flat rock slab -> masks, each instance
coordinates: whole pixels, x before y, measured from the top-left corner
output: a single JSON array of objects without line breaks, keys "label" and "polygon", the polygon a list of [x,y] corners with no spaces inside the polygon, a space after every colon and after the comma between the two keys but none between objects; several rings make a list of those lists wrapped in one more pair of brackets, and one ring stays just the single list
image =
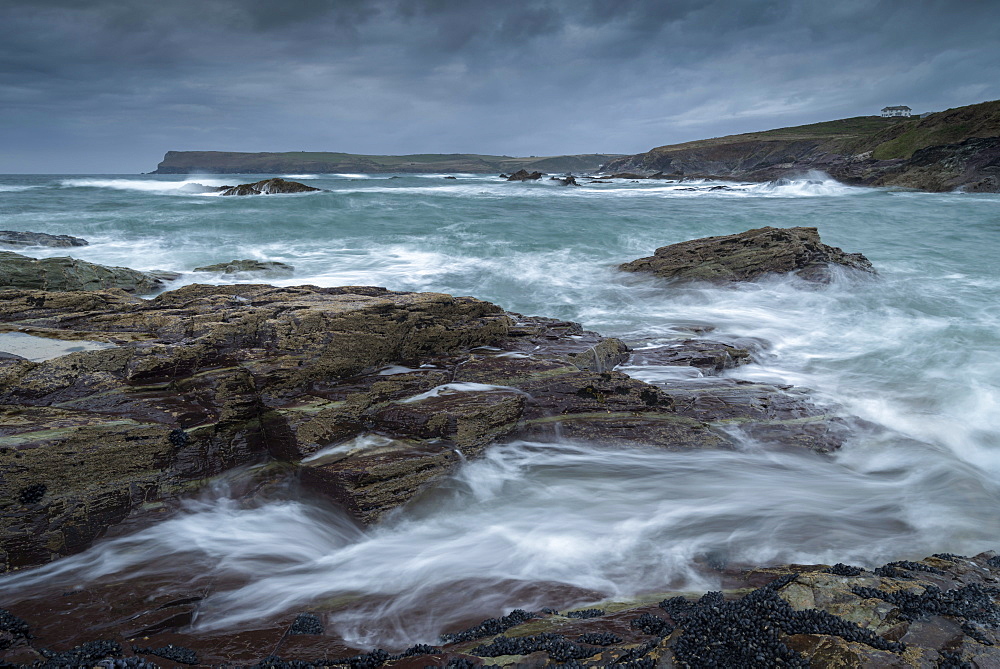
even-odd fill
[{"label": "flat rock slab", "polygon": [[619,269],[630,272],[648,272],[663,278],[720,282],[747,281],[769,274],[794,274],[805,280],[819,282],[830,281],[830,264],[870,273],[874,272],[871,264],[861,253],[846,253],[840,249],[822,243],[816,228],[805,227],[783,228],[764,227],[732,235],[708,237],[679,243],[659,248],[651,256],[620,265]]}]

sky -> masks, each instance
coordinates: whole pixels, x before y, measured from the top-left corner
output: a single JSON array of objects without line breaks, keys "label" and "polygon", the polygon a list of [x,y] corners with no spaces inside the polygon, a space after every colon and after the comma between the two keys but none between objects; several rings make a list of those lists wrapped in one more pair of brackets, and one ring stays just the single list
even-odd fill
[{"label": "sky", "polygon": [[916,112],[935,111],[1000,98],[1000,0],[357,0],[0,0],[0,173],[135,173],[153,170],[167,150],[274,151],[338,151],[369,154],[478,153],[518,156],[587,153],[637,153],[663,144],[876,113],[885,105],[908,105]]}]

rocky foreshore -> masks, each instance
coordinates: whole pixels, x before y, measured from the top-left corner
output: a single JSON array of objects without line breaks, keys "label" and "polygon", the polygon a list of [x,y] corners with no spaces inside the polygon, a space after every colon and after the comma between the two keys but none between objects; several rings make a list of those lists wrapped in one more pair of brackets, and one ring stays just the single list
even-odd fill
[{"label": "rocky foreshore", "polygon": [[[0,558],[6,570],[35,566],[84,550],[101,537],[157,522],[181,499],[225,476],[249,497],[282,485],[301,487],[337,505],[361,524],[376,524],[444,481],[462,461],[479,457],[490,445],[517,438],[541,442],[570,439],[609,448],[734,449],[746,438],[823,455],[840,447],[858,420],[796,388],[735,380],[718,373],[751,361],[758,349],[752,343],[680,332],[675,342],[633,351],[626,343],[585,330],[576,323],[510,313],[478,299],[354,286],[331,288],[191,285],[144,300],[120,290],[63,292],[29,289],[0,289],[0,336],[6,333],[112,345],[35,362],[12,355],[0,358]],[[324,608],[258,621],[250,628],[206,635],[189,630],[205,594],[186,580],[112,583],[5,600],[0,614],[0,660],[12,665],[67,666],[237,665],[269,667],[342,666],[688,666],[991,666],[1000,661],[998,559],[991,553],[969,558],[943,554],[918,562],[895,562],[872,571],[841,565],[768,567],[703,566],[724,588],[718,594],[666,593],[574,611],[521,611],[449,632],[435,644],[392,653],[353,648],[324,627]],[[698,371],[685,379],[651,386],[614,368],[627,365],[679,365]],[[783,247],[767,236],[762,248],[780,256]]]}]

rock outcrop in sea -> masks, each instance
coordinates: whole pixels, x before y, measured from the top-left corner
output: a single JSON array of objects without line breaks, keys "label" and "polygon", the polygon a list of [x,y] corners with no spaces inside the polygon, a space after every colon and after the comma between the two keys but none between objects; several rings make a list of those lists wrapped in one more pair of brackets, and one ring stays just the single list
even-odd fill
[{"label": "rock outcrop in sea", "polygon": [[58,248],[86,246],[90,243],[86,240],[68,235],[55,235],[44,233],[5,230],[0,232],[0,246],[21,247],[37,246]]},{"label": "rock outcrop in sea", "polygon": [[216,272],[224,274],[253,273],[258,273],[276,275],[291,275],[294,271],[294,266],[278,261],[262,261],[250,259],[242,259],[193,268],[193,272]]},{"label": "rock outcrop in sea", "polygon": [[7,251],[0,251],[0,288],[20,288],[53,291],[90,291],[116,289],[138,294],[147,294],[162,289],[165,282],[180,275],[168,272],[143,272],[123,267],[110,267],[68,257],[57,257],[37,259]]},{"label": "rock outcrop in sea", "polygon": [[521,181],[538,180],[545,175],[541,172],[535,171],[530,173],[523,169],[521,169],[506,177],[506,181]]},{"label": "rock outcrop in sea", "polygon": [[783,274],[792,273],[806,280],[821,282],[830,280],[830,265],[837,265],[867,273],[875,273],[871,263],[861,253],[846,253],[839,248],[821,243],[817,228],[808,227],[782,228],[765,227],[731,235],[710,237],[687,241],[659,248],[651,256],[620,265],[619,269],[630,272],[648,272],[664,278],[723,282],[751,280],[769,274]]},{"label": "rock outcrop in sea", "polygon": [[289,181],[279,178],[272,178],[256,182],[220,189],[220,196],[235,196],[279,194],[290,194],[310,192],[316,192],[322,190],[294,181]]},{"label": "rock outcrop in sea", "polygon": [[[285,288],[246,284],[227,286],[191,285],[144,301],[117,290],[76,293],[0,290],[0,324],[4,329],[67,339],[88,339],[117,344],[115,348],[79,352],[42,362],[0,360],[0,421],[7,450],[0,462],[0,503],[22,506],[18,514],[1,519],[2,560],[7,568],[37,564],[81,550],[112,525],[156,502],[163,502],[233,468],[251,463],[278,462],[294,465],[304,483],[345,507],[360,521],[373,523],[449,473],[461,460],[478,456],[487,446],[503,438],[553,439],[556,435],[618,447],[653,446],[672,450],[735,447],[720,426],[738,421],[744,431],[822,452],[836,449],[845,434],[844,418],[793,390],[721,378],[715,384],[679,382],[665,391],[612,370],[632,355],[622,342],[587,332],[574,323],[507,314],[489,302],[432,293],[397,293],[374,287]],[[676,344],[642,350],[642,363],[694,365],[710,375],[749,359],[749,351],[718,342],[679,339]],[[323,458],[322,450],[372,433],[392,438],[376,450],[358,448]]]},{"label": "rock outcrop in sea", "polygon": [[[5,570],[34,566],[81,551],[106,533],[154,522],[177,501],[223,478],[250,500],[293,481],[338,505],[361,524],[377,524],[447,479],[460,463],[480,457],[491,444],[519,438],[539,443],[569,439],[613,449],[656,448],[680,451],[741,448],[740,435],[760,443],[813,451],[819,459],[849,438],[856,419],[796,388],[731,379],[719,373],[752,360],[760,342],[681,337],[637,350],[562,320],[518,315],[476,298],[359,287],[190,286],[142,300],[120,289],[83,291],[0,289],[0,331],[115,345],[37,362],[0,355],[0,559]],[[178,568],[176,581],[110,582],[7,603],[0,611],[0,663],[61,666],[181,664],[279,666],[541,666],[634,667],[667,666],[991,666],[1000,662],[1000,555],[986,553],[973,557],[939,554],[917,562],[897,561],[870,571],[841,564],[752,568],[714,564],[700,565],[722,588],[704,595],[666,592],[630,601],[608,601],[572,610],[516,611],[445,633],[434,646],[420,644],[399,652],[352,648],[324,623],[324,606],[257,621],[247,628],[200,634],[191,630],[205,593]],[[872,271],[865,258],[821,244],[814,228],[764,229],[688,242],[640,262],[662,260],[673,276],[735,280],[772,272],[799,272],[815,280],[830,262]],[[614,369],[621,364],[683,366],[699,370],[697,377],[650,385]]]}]

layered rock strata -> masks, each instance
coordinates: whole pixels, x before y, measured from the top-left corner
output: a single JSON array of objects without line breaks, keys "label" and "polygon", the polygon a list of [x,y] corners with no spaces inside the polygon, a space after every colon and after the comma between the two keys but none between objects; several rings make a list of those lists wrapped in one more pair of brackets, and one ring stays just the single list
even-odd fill
[{"label": "layered rock strata", "polygon": [[[731,426],[823,452],[837,448],[845,433],[843,419],[787,388],[708,377],[659,388],[613,369],[631,356],[623,342],[587,332],[574,323],[509,315],[491,303],[430,293],[398,293],[373,287],[287,288],[247,285],[190,286],[144,301],[118,290],[75,293],[0,290],[0,330],[117,344],[114,348],[79,352],[42,362],[0,359],[0,486],[2,558],[7,568],[35,564],[78,551],[120,520],[193,490],[211,478],[246,464],[272,462],[296,468],[304,484],[337,502],[362,522],[373,523],[446,477],[461,460],[475,457],[497,440],[570,438],[619,447],[659,447],[673,450],[734,447]],[[716,342],[683,340],[662,350],[643,350],[642,363],[661,356],[665,364],[696,365],[708,375],[748,359],[748,351]]]}]

